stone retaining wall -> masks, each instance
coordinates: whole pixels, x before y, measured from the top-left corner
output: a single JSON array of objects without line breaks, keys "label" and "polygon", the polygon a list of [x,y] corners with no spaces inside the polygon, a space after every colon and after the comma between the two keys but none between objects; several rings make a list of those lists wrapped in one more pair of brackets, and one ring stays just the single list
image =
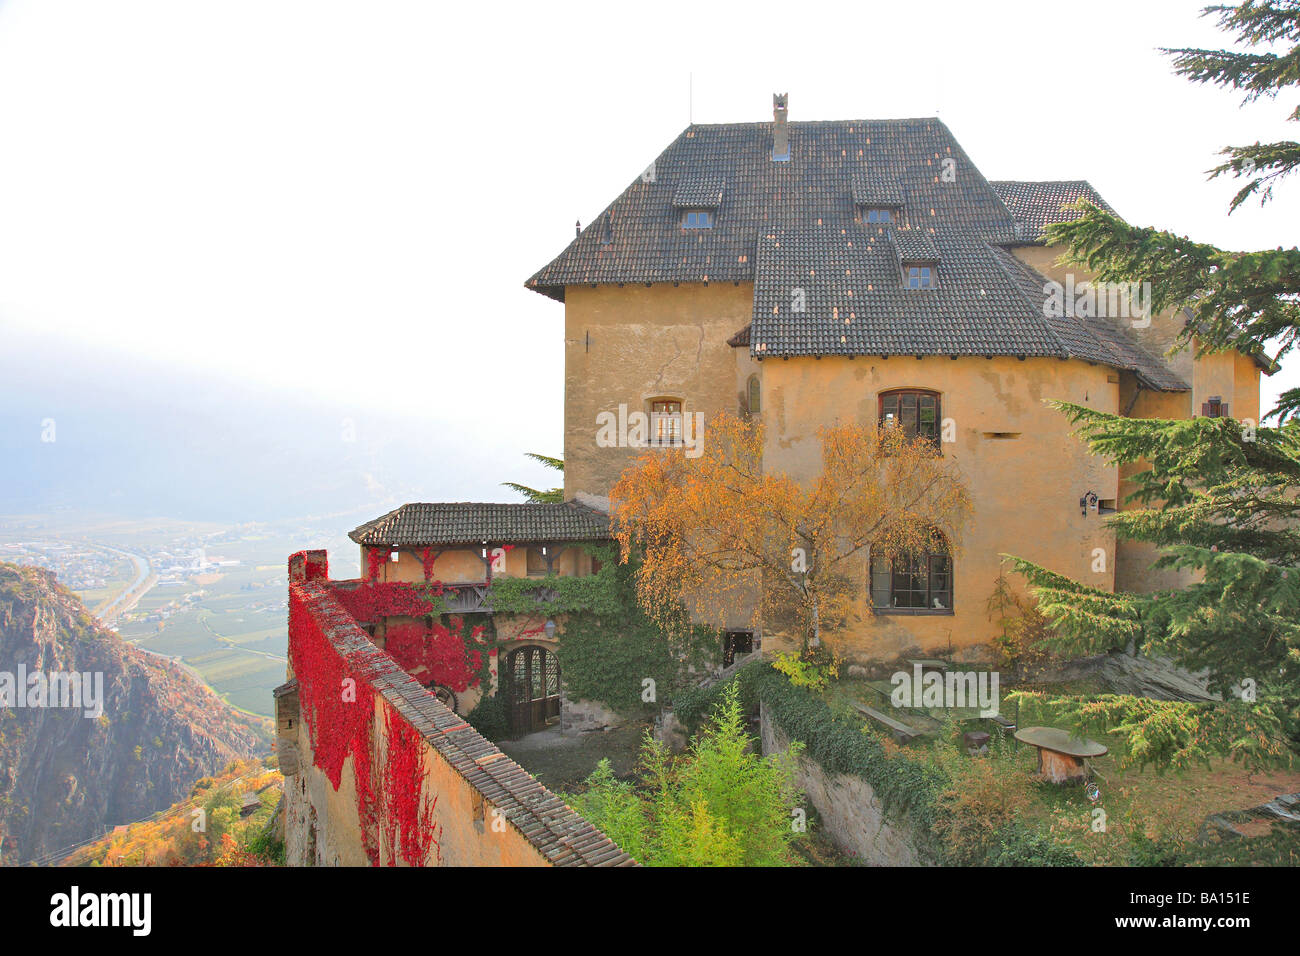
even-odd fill
[{"label": "stone retaining wall", "polygon": [[[805,755],[800,755],[797,784],[820,815],[823,832],[840,851],[869,865],[884,866],[923,866],[911,834],[895,821],[887,821],[880,803],[871,784],[859,776],[827,772],[817,763]],[[760,718],[764,755],[787,750],[790,740],[774,722],[766,705],[760,703]]]}]

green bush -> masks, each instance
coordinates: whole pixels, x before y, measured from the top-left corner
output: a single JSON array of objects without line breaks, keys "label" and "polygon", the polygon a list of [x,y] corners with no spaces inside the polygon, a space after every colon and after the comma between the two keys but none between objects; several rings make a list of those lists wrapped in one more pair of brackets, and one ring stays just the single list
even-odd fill
[{"label": "green bush", "polygon": [[[851,715],[834,713],[822,698],[804,688],[794,687],[786,677],[763,661],[745,665],[730,681],[698,694],[683,695],[675,711],[689,727],[733,681],[738,685],[742,699],[765,704],[769,718],[790,739],[805,744],[805,754],[827,772],[860,776],[871,785],[887,816],[911,833],[922,856],[933,863],[958,864],[949,847],[934,834],[945,811],[941,798],[952,787],[952,778],[936,760],[888,749],[881,734]],[[1081,864],[1076,856],[1048,838],[1016,826],[999,831],[986,852],[989,865],[1057,866]]]},{"label": "green bush", "polygon": [[[677,642],[635,612],[630,619],[618,620],[586,615],[573,616],[568,619],[557,652],[567,694],[571,699],[600,701],[625,716],[638,717],[656,711],[661,703],[671,699],[699,678],[690,674],[687,665],[692,662],[703,664],[715,661],[721,645],[713,631],[696,630]],[[646,678],[654,681],[654,699],[648,701],[643,698]]]},{"label": "green bush", "polygon": [[1029,866],[1084,866],[1083,861],[1074,853],[1045,835],[1017,824],[1012,824],[997,833],[981,865],[1014,867]]},{"label": "green bush", "polygon": [[[571,699],[602,702],[624,716],[645,717],[700,679],[689,670],[716,664],[721,652],[720,634],[710,629],[683,625],[671,634],[653,621],[638,604],[635,591],[636,560],[624,564],[606,563],[596,577],[608,576],[599,587],[603,599],[567,617],[557,652],[566,693]],[[654,680],[654,700],[645,700],[646,679]],[[584,582],[593,578],[572,579]]]},{"label": "green bush", "polygon": [[675,759],[647,733],[638,767],[647,784],[643,792],[615,778],[606,759],[587,779],[585,793],[565,798],[573,807],[641,863],[652,866],[778,866],[790,864],[790,843],[797,837],[791,826],[791,810],[799,801],[794,782],[797,744],[786,754],[762,757],[749,751],[744,716],[737,686],[731,685],[720,694],[718,705],[686,754]]},{"label": "green bush", "polygon": [[506,739],[510,736],[510,725],[506,702],[503,695],[499,693],[494,696],[483,696],[466,718],[467,722],[484,737],[494,742]]},{"label": "green bush", "polygon": [[266,860],[273,865],[286,866],[285,843],[277,838],[272,827],[268,825],[247,837],[245,845],[247,851]]},{"label": "green bush", "polygon": [[[601,561],[601,568],[595,575],[565,576],[554,573],[540,578],[499,577],[493,580],[487,598],[493,610],[498,613],[592,614],[605,617],[615,617],[624,612],[627,603],[625,566],[619,565],[616,546],[579,545],[580,549]],[[555,593],[551,599],[539,602],[536,591],[544,589]]]}]

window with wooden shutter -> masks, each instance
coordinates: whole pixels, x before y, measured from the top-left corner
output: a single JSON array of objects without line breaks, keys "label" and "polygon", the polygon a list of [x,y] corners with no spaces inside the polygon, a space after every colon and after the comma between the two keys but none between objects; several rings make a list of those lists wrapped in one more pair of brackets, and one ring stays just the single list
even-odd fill
[{"label": "window with wooden shutter", "polygon": [[1223,403],[1220,396],[1211,396],[1207,401],[1202,404],[1201,416],[1214,418],[1223,417],[1229,417],[1229,408],[1228,403]]}]

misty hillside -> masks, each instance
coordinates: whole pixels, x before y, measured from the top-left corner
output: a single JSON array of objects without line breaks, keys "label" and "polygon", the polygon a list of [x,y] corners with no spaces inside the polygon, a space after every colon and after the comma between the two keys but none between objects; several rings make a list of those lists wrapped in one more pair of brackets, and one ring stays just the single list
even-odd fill
[{"label": "misty hillside", "polygon": [[393,414],[319,403],[295,394],[213,374],[196,375],[118,355],[110,356],[6,334],[0,369],[0,513],[29,513],[69,507],[125,515],[171,516],[194,520],[246,522],[345,512],[380,513],[409,500],[515,499],[499,482],[534,478],[536,471],[515,448],[482,449],[463,397],[431,395],[427,406]]},{"label": "misty hillside", "polygon": [[90,616],[82,604],[46,570],[0,563],[0,682],[7,674],[11,689],[20,667],[28,673],[102,673],[101,716],[86,716],[84,708],[15,706],[0,708],[0,863],[20,863],[100,834],[102,829],[142,818],[189,796],[196,779],[219,772],[233,761],[270,752],[270,722],[236,712],[179,665],[126,644]]}]

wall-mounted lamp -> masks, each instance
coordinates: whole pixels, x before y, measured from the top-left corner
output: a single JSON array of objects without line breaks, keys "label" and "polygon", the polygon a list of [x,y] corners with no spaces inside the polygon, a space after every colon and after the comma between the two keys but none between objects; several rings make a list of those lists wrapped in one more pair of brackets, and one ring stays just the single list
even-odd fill
[{"label": "wall-mounted lamp", "polygon": [[1082,515],[1086,516],[1089,510],[1097,510],[1099,503],[1099,497],[1096,493],[1089,491],[1084,494],[1079,500]]},{"label": "wall-mounted lamp", "polygon": [[553,639],[556,631],[556,623],[552,620],[548,619],[544,626],[544,630],[548,639]]}]

